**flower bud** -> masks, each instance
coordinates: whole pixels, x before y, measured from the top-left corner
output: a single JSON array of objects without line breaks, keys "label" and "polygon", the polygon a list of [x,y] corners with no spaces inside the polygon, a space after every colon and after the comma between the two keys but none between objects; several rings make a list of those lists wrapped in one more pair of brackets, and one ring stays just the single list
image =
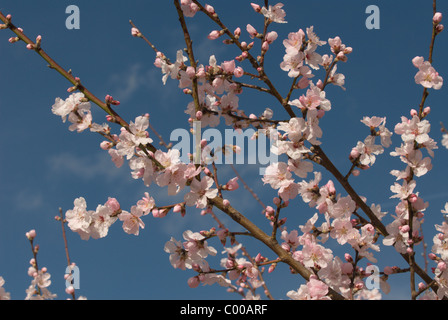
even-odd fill
[{"label": "flower bud", "polygon": [[113,198],[109,197],[105,205],[109,208],[114,212],[116,212],[120,210],[121,208],[119,203],[116,198]]},{"label": "flower bud", "polygon": [[260,13],[261,11],[261,6],[257,4],[253,3],[251,3],[251,5],[255,12]]},{"label": "flower bud", "polygon": [[436,260],[437,258],[437,257],[434,253],[430,253],[429,255],[428,253],[428,258],[431,260]]},{"label": "flower bud", "polygon": [[350,153],[349,158],[350,160],[354,160],[358,158],[360,155],[359,151],[355,148],[353,148]]},{"label": "flower bud", "polygon": [[206,4],[204,8],[206,9],[206,11],[212,14],[216,13],[215,12],[215,11],[214,7],[208,4]]},{"label": "flower bud", "polygon": [[244,72],[243,68],[239,67],[236,67],[233,72],[234,76],[238,78],[242,77],[244,74]]},{"label": "flower bud", "polygon": [[131,35],[134,37],[141,37],[142,34],[140,33],[139,29],[138,29],[134,27],[132,28],[131,29]]},{"label": "flower bud", "polygon": [[436,12],[433,17],[433,21],[435,24],[439,24],[442,20],[442,13],[440,12]]},{"label": "flower bud", "polygon": [[221,36],[221,34],[218,30],[214,30],[212,31],[211,31],[207,37],[207,38],[211,40],[215,40]]},{"label": "flower bud", "polygon": [[194,277],[189,278],[187,282],[188,282],[188,286],[191,288],[195,288],[199,286],[200,282],[200,280],[198,276],[194,276]]},{"label": "flower bud", "polygon": [[347,262],[352,262],[353,260],[353,259],[350,254],[346,253],[345,253],[344,257]]},{"label": "flower bud", "polygon": [[66,293],[71,295],[72,294],[76,291],[75,290],[73,286],[68,286],[70,287],[67,287],[65,291]]},{"label": "flower bud", "polygon": [[33,230],[31,230],[28,232],[26,232],[26,237],[30,240],[34,239],[36,236],[36,232],[33,228]]}]

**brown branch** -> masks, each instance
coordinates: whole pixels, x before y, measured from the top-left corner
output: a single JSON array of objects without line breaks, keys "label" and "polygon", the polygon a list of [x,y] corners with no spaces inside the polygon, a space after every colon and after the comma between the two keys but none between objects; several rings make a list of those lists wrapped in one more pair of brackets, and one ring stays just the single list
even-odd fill
[{"label": "brown branch", "polygon": [[[273,239],[243,215],[231,206],[224,206],[222,198],[216,197],[214,199],[210,199],[210,202],[219,209],[225,213],[236,222],[252,233],[254,237],[263,243],[275,253],[281,260],[283,262],[287,264],[295,271],[305,279],[308,281],[312,273],[298,261],[293,258],[290,254],[281,247],[277,241]],[[329,296],[335,300],[341,300],[346,299],[341,295],[329,287]]]},{"label": "brown branch", "polygon": [[[70,268],[71,264],[71,262],[68,249],[68,244],[65,229],[65,221],[63,213],[61,208],[59,208],[59,213],[60,215],[58,220],[62,221],[61,222],[63,239],[64,241],[65,254],[66,253],[67,264]],[[76,300],[75,294],[74,290],[71,294],[73,300]]]}]

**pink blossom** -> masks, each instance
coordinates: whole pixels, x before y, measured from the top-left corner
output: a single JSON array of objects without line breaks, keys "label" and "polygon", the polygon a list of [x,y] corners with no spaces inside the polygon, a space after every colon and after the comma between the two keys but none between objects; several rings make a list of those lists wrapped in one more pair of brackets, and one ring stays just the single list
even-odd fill
[{"label": "pink blossom", "polygon": [[253,38],[257,36],[258,34],[257,30],[250,24],[249,23],[246,27],[247,32],[248,32],[250,37]]},{"label": "pink blossom", "polygon": [[315,278],[310,278],[310,279],[307,284],[308,289],[311,297],[313,299],[319,300],[325,297],[329,290],[328,291],[328,286],[323,282]]},{"label": "pink blossom", "polygon": [[217,196],[218,190],[216,189],[210,189],[214,182],[211,177],[206,176],[200,181],[193,179],[190,186],[190,192],[184,195],[184,199],[189,207],[190,206],[196,205],[197,208],[205,208],[207,205],[208,199],[212,199]]},{"label": "pink blossom", "polygon": [[274,163],[270,165],[266,168],[264,176],[261,180],[266,184],[270,184],[272,188],[277,189],[281,188],[283,186],[287,186],[291,183],[291,179],[292,175],[288,170],[288,165],[282,161],[278,163]]},{"label": "pink blossom", "polygon": [[140,228],[144,229],[145,225],[141,219],[140,217],[143,215],[143,211],[137,206],[132,206],[131,208],[131,212],[123,211],[122,212],[118,217],[120,221],[123,221],[123,229],[126,233],[131,234],[133,234],[137,236],[139,235],[139,230]]},{"label": "pink blossom", "polygon": [[221,65],[221,66],[224,71],[225,72],[229,74],[233,74],[235,69],[235,60],[230,60],[232,61],[224,61]]},{"label": "pink blossom", "polygon": [[272,6],[271,5],[267,8],[263,7],[260,11],[263,15],[271,21],[273,22],[280,23],[287,23],[284,19],[286,15],[285,11],[281,8],[284,6],[282,3],[277,3],[276,5]]},{"label": "pink blossom", "polygon": [[424,61],[424,57],[415,57],[412,61],[415,67],[417,67],[419,70],[415,76],[415,82],[421,85],[426,88],[432,88],[436,90],[440,89],[443,84],[443,78],[438,74],[429,61]]},{"label": "pink blossom", "polygon": [[283,40],[283,44],[285,47],[285,49],[295,48],[299,52],[305,39],[305,33],[301,28],[300,30],[296,32],[292,32],[288,34],[288,39]]},{"label": "pink blossom", "polygon": [[436,12],[433,17],[433,21],[435,24],[439,24],[442,20],[442,13],[440,12]]}]

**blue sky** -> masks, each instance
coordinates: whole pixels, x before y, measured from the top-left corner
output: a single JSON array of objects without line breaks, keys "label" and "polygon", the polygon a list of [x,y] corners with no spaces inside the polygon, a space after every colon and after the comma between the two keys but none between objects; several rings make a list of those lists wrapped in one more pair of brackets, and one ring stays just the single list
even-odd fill
[{"label": "blue sky", "polygon": [[[66,264],[60,224],[53,219],[60,207],[65,211],[72,208],[74,198],[84,196],[90,210],[114,196],[128,209],[148,191],[141,182],[131,179],[127,165],[116,170],[107,153],[98,148],[102,137],[89,133],[75,134],[50,111],[56,97],[66,98],[69,83],[57,73],[49,69],[39,56],[25,49],[23,43],[9,44],[10,30],[1,30],[0,35],[0,222],[0,274],[6,281],[5,288],[14,299],[23,299],[30,280],[27,271],[31,253],[25,232],[35,228],[40,249],[38,264],[47,267],[52,276],[51,290],[61,299],[66,298],[63,276]],[[337,35],[354,50],[347,63],[340,64],[338,71],[346,76],[346,92],[337,87],[328,87],[327,97],[332,103],[332,109],[321,122],[323,148],[343,174],[349,169],[348,154],[353,146],[368,135],[368,130],[360,121],[363,116],[386,116],[389,130],[420,103],[423,89],[413,81],[416,70],[410,61],[416,56],[428,57],[432,11],[431,3],[419,1],[300,1],[284,0],[287,24],[275,24],[270,28],[280,35],[268,54],[267,72],[283,94],[290,88],[290,78],[278,68],[285,50],[281,42],[289,33],[312,26],[322,41]],[[0,10],[13,15],[13,22],[31,38],[42,35],[44,50],[62,66],[73,71],[91,92],[102,99],[108,93],[122,102],[116,109],[127,122],[144,113],[149,113],[154,127],[168,140],[171,130],[189,127],[184,113],[188,100],[173,81],[162,84],[160,70],[154,67],[154,52],[141,41],[130,36],[130,18],[150,40],[169,57],[174,58],[177,50],[186,47],[172,1],[95,1],[3,0]],[[71,257],[81,270],[81,289],[76,293],[91,299],[239,299],[218,286],[189,289],[186,280],[195,273],[173,270],[162,246],[172,236],[180,240],[185,229],[196,231],[210,227],[211,220],[191,209],[185,218],[170,215],[163,219],[145,218],[146,227],[138,237],[125,234],[117,222],[105,239],[84,241],[76,234],[68,231],[68,242]],[[395,204],[388,187],[395,181],[389,170],[404,168],[403,163],[388,155],[399,143],[399,137],[393,136],[394,145],[379,157],[374,167],[352,181],[353,187],[369,200],[393,214]],[[448,200],[447,172],[448,150],[439,147],[433,160],[433,171],[417,181],[417,188],[423,198],[430,202],[424,232],[430,248],[435,224],[442,221],[441,209]],[[236,49],[205,38],[216,27],[200,13],[193,19],[187,19],[198,60],[205,65],[210,55],[215,54],[219,62],[235,58]],[[247,23],[260,27],[263,21],[251,8],[248,1],[211,1],[222,20],[232,30],[239,26],[243,29],[243,36],[250,40],[244,31]],[[441,144],[440,120],[448,127],[447,91],[445,85],[440,91],[431,90],[427,103],[431,108],[432,137]],[[278,118],[284,119],[288,116],[273,98],[246,92],[240,98],[240,107],[248,113],[258,113],[270,106]],[[286,299],[286,291],[298,289],[301,281],[283,269],[266,278],[275,298]],[[229,195],[240,211],[264,224],[260,206],[242,187],[239,193]],[[435,40],[434,67],[446,80],[448,73],[446,55],[448,44],[446,31]],[[314,213],[297,198],[287,214],[291,229],[307,221]],[[261,196],[273,194],[267,187],[263,188],[255,165],[237,166],[239,171]],[[65,8],[74,3],[81,9],[80,30],[67,30]],[[380,10],[380,30],[368,30],[365,26],[366,6],[376,4]],[[398,285],[388,298],[405,298],[409,286],[406,274],[390,280]],[[384,248],[385,258],[377,263],[381,267],[393,264],[405,267],[404,260],[388,248]],[[170,204],[165,190],[151,187],[149,191],[160,204]],[[104,111],[93,107],[94,120],[103,123]],[[439,1],[438,10],[448,17],[448,2]],[[223,180],[234,176],[229,168],[222,168]],[[220,253],[222,246],[213,243]],[[345,191],[336,185],[342,196]]]}]

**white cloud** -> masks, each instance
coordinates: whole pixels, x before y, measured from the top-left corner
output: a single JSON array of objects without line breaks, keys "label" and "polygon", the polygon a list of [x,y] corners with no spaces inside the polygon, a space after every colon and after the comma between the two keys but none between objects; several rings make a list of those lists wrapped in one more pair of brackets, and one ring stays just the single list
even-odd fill
[{"label": "white cloud", "polygon": [[47,162],[50,168],[50,174],[55,174],[59,175],[64,174],[73,175],[84,180],[91,180],[101,178],[105,179],[109,181],[112,180],[121,179],[125,181],[129,179],[123,179],[126,173],[126,176],[130,176],[128,168],[124,165],[120,169],[115,167],[106,151],[94,154],[82,156],[69,153],[63,153],[52,156],[47,159]]}]

